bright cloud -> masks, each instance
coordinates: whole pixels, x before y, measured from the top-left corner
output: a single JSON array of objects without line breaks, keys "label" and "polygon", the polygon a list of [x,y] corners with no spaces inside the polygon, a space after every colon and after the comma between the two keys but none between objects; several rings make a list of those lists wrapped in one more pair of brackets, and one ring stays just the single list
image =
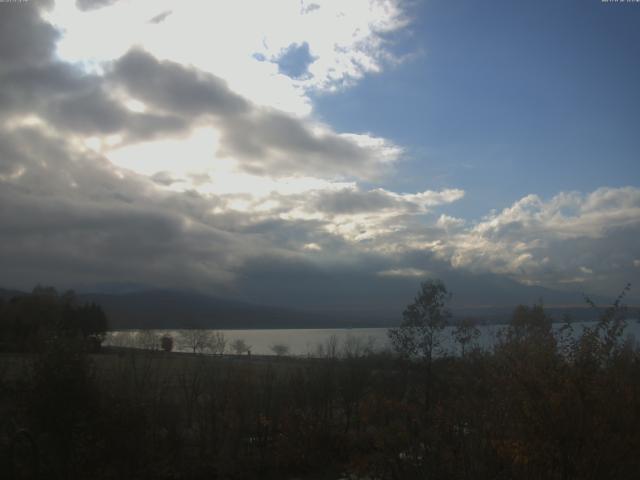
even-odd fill
[{"label": "bright cloud", "polygon": [[[296,0],[269,2],[238,0],[207,2],[188,0],[173,2],[166,0],[151,0],[108,2],[107,8],[80,10],[72,0],[56,2],[56,8],[47,17],[65,33],[58,45],[58,53],[64,60],[84,62],[89,68],[101,70],[101,63],[119,58],[134,45],[139,45],[159,58],[168,59],[215,74],[227,81],[232,89],[255,103],[301,114],[310,113],[311,105],[305,93],[310,89],[331,90],[351,85],[367,73],[380,71],[391,58],[383,35],[402,28],[407,22],[397,0],[368,0],[307,2]],[[304,79],[295,79],[279,73],[278,62],[284,52],[292,45],[307,44],[313,60]]]},{"label": "bright cloud", "polygon": [[391,269],[378,272],[378,276],[399,277],[420,277],[424,278],[428,277],[429,273],[428,271],[419,269],[411,268],[401,268],[397,269]]},{"label": "bright cloud", "polygon": [[[310,113],[309,89],[329,90],[352,84],[365,74],[381,70],[389,56],[383,36],[407,24],[399,2],[388,0],[331,1],[312,3],[293,0],[278,2],[233,1],[215,2],[186,1],[177,3],[164,0],[117,1],[61,0],[43,14],[61,32],[56,41],[58,58],[84,68],[85,75],[74,74],[86,85],[46,105],[46,117],[88,138],[78,140],[107,155],[117,164],[140,173],[179,179],[181,187],[213,192],[221,182],[204,183],[201,179],[224,170],[227,178],[232,164],[239,180],[247,175],[283,178],[288,185],[292,178],[340,179],[380,177],[404,153],[400,147],[387,140],[366,134],[340,133],[305,116]],[[297,45],[305,45],[311,57],[307,74],[295,79],[281,73],[278,64],[284,52]]]},{"label": "bright cloud", "polygon": [[611,274],[616,273],[634,275],[628,272],[640,250],[634,238],[640,230],[640,189],[633,187],[618,188],[600,188],[586,195],[576,192],[560,193],[547,202],[535,195],[526,196],[501,212],[490,215],[475,225],[440,242],[435,248],[443,258],[448,258],[454,267],[482,271],[489,271],[511,275],[529,283],[573,283],[593,280],[601,273]]}]

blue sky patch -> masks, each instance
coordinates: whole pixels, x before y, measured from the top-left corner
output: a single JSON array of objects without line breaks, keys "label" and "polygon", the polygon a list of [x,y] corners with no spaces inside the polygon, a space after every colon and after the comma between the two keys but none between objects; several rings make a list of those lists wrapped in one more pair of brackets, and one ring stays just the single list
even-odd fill
[{"label": "blue sky patch", "polygon": [[308,74],[308,66],[313,63],[314,59],[310,52],[308,43],[305,42],[301,44],[293,44],[280,55],[277,59],[277,61],[279,72],[292,78],[301,78]]}]

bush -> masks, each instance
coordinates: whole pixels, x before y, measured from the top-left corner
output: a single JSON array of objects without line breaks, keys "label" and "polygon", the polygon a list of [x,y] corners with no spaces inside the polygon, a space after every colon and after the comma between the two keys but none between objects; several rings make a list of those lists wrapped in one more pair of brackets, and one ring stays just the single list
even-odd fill
[{"label": "bush", "polygon": [[165,352],[169,353],[173,350],[174,342],[173,337],[169,335],[163,335],[161,339],[161,349]]}]

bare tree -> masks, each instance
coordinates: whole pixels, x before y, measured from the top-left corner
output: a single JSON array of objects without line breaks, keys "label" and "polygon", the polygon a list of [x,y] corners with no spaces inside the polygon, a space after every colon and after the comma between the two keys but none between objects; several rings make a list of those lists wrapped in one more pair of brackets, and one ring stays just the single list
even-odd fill
[{"label": "bare tree", "polygon": [[278,343],[271,346],[270,349],[275,355],[279,357],[286,356],[289,352],[290,349],[288,345],[282,343]]},{"label": "bare tree", "polygon": [[418,357],[430,364],[434,354],[440,347],[442,333],[452,315],[446,306],[451,296],[443,283],[439,280],[429,280],[421,283],[421,287],[413,303],[408,306],[403,313],[403,320],[400,326],[389,331],[390,340],[396,352],[405,357]]},{"label": "bare tree", "polygon": [[134,333],[127,331],[117,331],[113,332],[108,332],[105,339],[105,345],[116,347],[125,348],[135,348],[137,344]]},{"label": "bare tree", "polygon": [[179,335],[181,347],[192,351],[192,353],[202,353],[209,348],[212,343],[213,337],[212,332],[208,330],[196,329],[182,330]]},{"label": "bare tree", "polygon": [[348,334],[343,344],[342,355],[345,358],[358,358],[370,355],[375,351],[375,338],[371,336],[365,337]]},{"label": "bare tree", "polygon": [[466,317],[456,324],[456,328],[452,331],[452,335],[457,343],[459,343],[461,347],[461,354],[464,358],[467,346],[471,345],[477,341],[481,333],[474,320]]},{"label": "bare tree", "polygon": [[246,343],[244,339],[235,339],[231,344],[230,346],[234,353],[238,355],[249,352],[251,348],[251,346]]},{"label": "bare tree", "polygon": [[159,337],[157,333],[151,330],[140,330],[135,335],[135,347],[146,350],[150,350],[154,351],[158,350],[160,345],[160,341]]},{"label": "bare tree", "polygon": [[318,343],[316,346],[315,357],[334,359],[338,357],[339,340],[337,336],[333,334],[324,341],[324,343]]},{"label": "bare tree", "polygon": [[216,331],[214,332],[210,332],[210,335],[208,348],[212,354],[223,355],[226,349],[228,342],[223,332]]}]

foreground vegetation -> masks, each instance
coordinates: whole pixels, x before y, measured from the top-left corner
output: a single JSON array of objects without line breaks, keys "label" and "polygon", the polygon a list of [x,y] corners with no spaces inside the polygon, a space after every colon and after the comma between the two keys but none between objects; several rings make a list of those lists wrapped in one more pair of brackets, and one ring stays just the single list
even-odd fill
[{"label": "foreground vegetation", "polygon": [[0,371],[0,466],[3,478],[92,479],[332,478],[429,479],[633,479],[640,469],[640,352],[633,341],[622,337],[625,321],[621,297],[603,313],[599,323],[577,336],[569,324],[555,335],[542,305],[517,308],[507,329],[490,352],[474,347],[474,325],[461,322],[455,332],[463,354],[454,358],[436,355],[443,326],[452,320],[446,309],[447,291],[439,282],[426,282],[391,338],[396,349],[394,355],[374,353],[356,342],[349,345],[326,344],[319,359],[275,358],[269,361],[237,357],[125,350],[109,353],[90,353],[94,333],[58,334],[52,329],[48,338],[30,344],[30,354],[3,353]]}]

